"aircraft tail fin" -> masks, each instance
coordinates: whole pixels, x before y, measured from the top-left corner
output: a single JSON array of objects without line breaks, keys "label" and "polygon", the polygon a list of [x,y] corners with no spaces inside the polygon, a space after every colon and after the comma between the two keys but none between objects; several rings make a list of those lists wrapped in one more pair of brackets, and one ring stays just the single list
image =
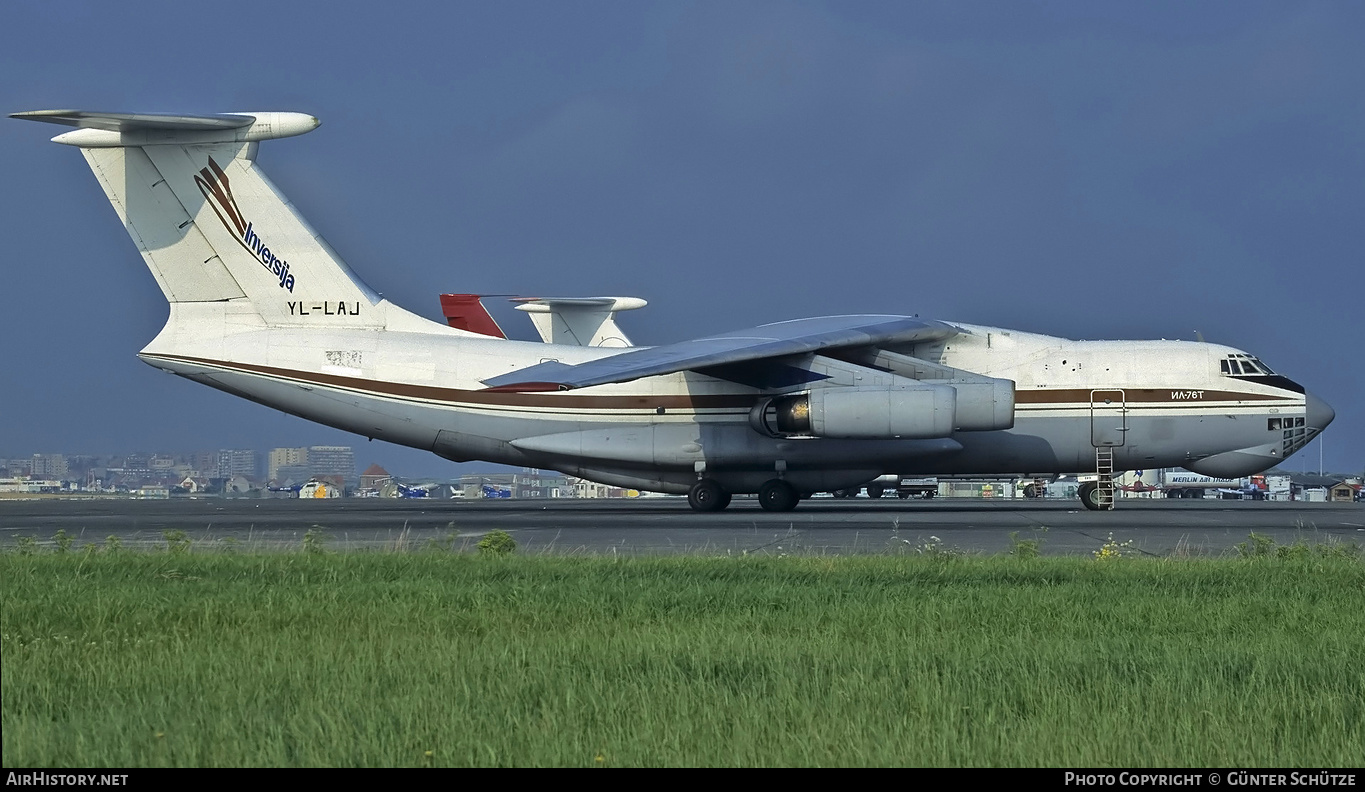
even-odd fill
[{"label": "aircraft tail fin", "polygon": [[380,298],[357,277],[266,177],[255,162],[258,141],[307,133],[319,125],[317,118],[299,113],[252,113],[191,116],[55,110],[18,113],[11,117],[77,127],[52,139],[79,148],[170,303],[246,301],[270,324],[313,325],[321,315],[350,327],[381,325]]},{"label": "aircraft tail fin", "polygon": [[506,335],[482,303],[481,298],[485,295],[469,294],[444,293],[439,295],[440,304],[449,326],[486,336],[506,339]]}]

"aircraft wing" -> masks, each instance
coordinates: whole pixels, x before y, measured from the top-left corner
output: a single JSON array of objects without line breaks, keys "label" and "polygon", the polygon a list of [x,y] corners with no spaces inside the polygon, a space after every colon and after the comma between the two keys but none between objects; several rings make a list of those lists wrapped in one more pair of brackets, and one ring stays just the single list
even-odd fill
[{"label": "aircraft wing", "polygon": [[934,340],[958,334],[961,330],[946,323],[912,317],[879,315],[855,315],[811,318],[775,323],[657,347],[643,348],[574,365],[549,361],[483,381],[492,389],[507,391],[563,390],[630,381],[645,377],[732,364],[759,361],[826,350]]}]

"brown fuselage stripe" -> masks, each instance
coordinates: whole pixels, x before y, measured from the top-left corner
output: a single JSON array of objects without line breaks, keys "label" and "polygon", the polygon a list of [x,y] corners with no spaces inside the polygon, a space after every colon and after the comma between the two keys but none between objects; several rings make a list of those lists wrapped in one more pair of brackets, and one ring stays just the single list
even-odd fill
[{"label": "brown fuselage stripe", "polygon": [[[1092,392],[1096,393],[1095,405],[1103,405],[1103,395],[1122,391],[1124,403],[1143,402],[1163,402],[1196,405],[1202,402],[1255,401],[1284,400],[1289,397],[1283,395],[1250,393],[1215,390],[1181,389],[1174,388],[1160,389],[1115,388],[1111,389],[1054,389],[1016,390],[1015,397],[1016,403],[1025,404],[1079,403],[1084,406],[1092,403]],[[1195,398],[1190,395],[1201,394]]]},{"label": "brown fuselage stripe", "polygon": [[395,396],[434,401],[514,407],[536,407],[598,409],[684,409],[751,408],[760,397],[739,394],[733,395],[618,396],[584,395],[565,393],[520,393],[471,390],[386,382],[338,375],[313,373],[275,367],[181,356],[161,355],[164,359],[244,371],[260,374]]},{"label": "brown fuselage stripe", "polygon": [[[387,382],[329,374],[306,372],[276,367],[173,355],[148,355],[163,359],[363,391],[377,394],[441,402],[511,407],[590,409],[654,410],[660,407],[677,410],[700,409],[750,409],[764,396],[739,394],[725,395],[622,396],[583,395],[564,392],[552,393],[523,393],[460,389]],[[1123,389],[1125,403],[1152,402],[1196,406],[1204,402],[1284,400],[1281,395],[1204,390],[1200,399],[1173,399],[1170,394],[1190,392],[1173,389]],[[1016,403],[1084,408],[1090,404],[1092,389],[1039,389],[1015,391]]]}]

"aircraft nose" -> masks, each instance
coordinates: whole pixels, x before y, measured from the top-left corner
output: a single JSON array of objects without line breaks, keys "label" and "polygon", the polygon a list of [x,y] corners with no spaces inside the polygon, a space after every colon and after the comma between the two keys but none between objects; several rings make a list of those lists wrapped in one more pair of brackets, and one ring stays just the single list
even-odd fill
[{"label": "aircraft nose", "polygon": [[1335,418],[1335,411],[1324,401],[1311,393],[1305,393],[1306,403],[1306,424],[1320,432],[1326,428]]}]

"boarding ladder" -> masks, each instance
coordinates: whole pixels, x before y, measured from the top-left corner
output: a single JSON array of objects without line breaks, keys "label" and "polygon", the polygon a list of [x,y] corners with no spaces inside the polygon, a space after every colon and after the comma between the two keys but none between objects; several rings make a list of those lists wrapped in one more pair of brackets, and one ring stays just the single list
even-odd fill
[{"label": "boarding ladder", "polygon": [[1097,446],[1096,451],[1096,470],[1098,477],[1096,494],[1100,510],[1113,510],[1115,505],[1115,490],[1113,476],[1113,446]]}]

